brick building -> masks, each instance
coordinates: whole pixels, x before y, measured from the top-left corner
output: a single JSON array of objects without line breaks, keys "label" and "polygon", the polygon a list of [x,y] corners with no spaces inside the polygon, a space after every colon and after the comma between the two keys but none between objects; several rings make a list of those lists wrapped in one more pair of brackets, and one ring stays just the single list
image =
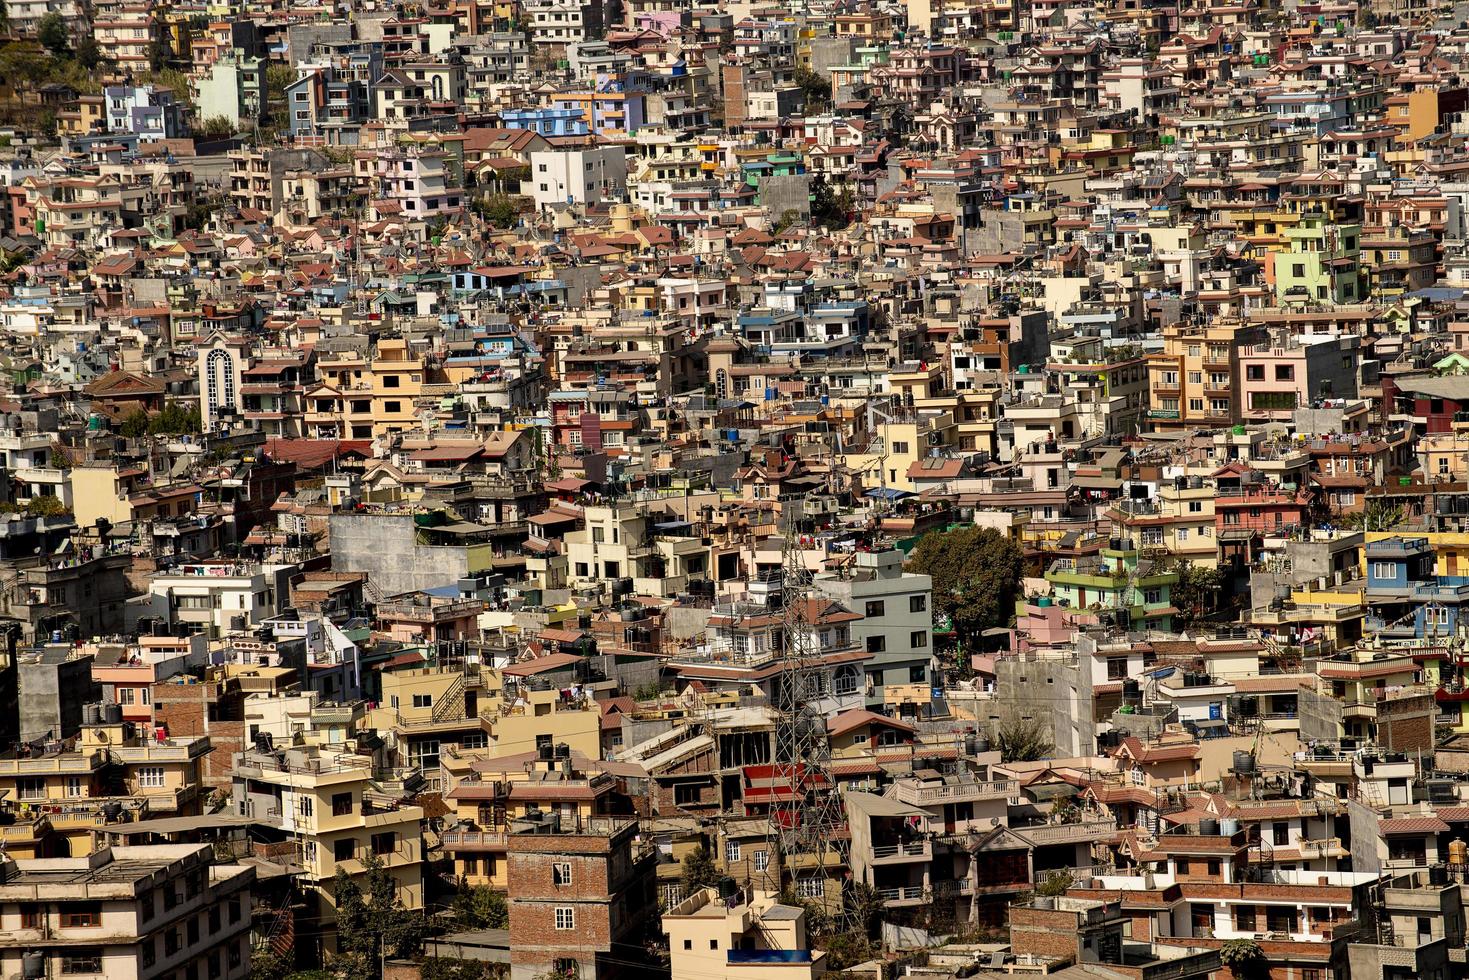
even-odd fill
[{"label": "brick building", "polygon": [[585,817],[574,812],[564,821],[560,809],[513,820],[507,836],[510,930],[515,939],[511,952],[511,980],[526,980],[547,975],[585,980],[632,976],[643,959],[640,939],[648,926],[656,926],[655,857],[640,845],[637,820],[614,817]]}]

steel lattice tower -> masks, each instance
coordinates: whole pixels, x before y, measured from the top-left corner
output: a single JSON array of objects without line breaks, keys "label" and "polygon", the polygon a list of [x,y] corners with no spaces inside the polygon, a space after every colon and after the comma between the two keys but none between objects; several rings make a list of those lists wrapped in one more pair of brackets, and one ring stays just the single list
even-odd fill
[{"label": "steel lattice tower", "polygon": [[[782,632],[780,654],[782,668],[775,690],[776,728],[775,761],[768,836],[782,862],[792,887],[801,895],[799,880],[815,877],[827,883],[831,870],[846,865],[847,838],[845,812],[832,777],[825,706],[828,697],[819,638],[811,620],[809,573],[803,564],[793,520],[787,520],[782,565],[781,598]],[[836,914],[842,909],[841,896],[822,892],[826,906]]]}]

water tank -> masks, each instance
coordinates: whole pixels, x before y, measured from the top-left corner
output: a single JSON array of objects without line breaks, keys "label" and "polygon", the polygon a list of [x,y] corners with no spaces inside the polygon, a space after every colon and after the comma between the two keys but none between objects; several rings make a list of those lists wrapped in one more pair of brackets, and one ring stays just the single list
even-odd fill
[{"label": "water tank", "polygon": [[1240,830],[1238,818],[1220,818],[1219,825],[1221,834],[1225,836],[1232,836]]},{"label": "water tank", "polygon": [[556,759],[570,759],[570,748],[568,744],[564,743],[555,744],[554,753]]},{"label": "water tank", "polygon": [[1207,836],[1217,836],[1220,832],[1220,826],[1218,820],[1211,817],[1205,817],[1200,820],[1199,827],[1199,834]]},{"label": "water tank", "polygon": [[1254,772],[1255,766],[1255,762],[1253,754],[1247,751],[1242,750],[1238,750],[1233,753],[1233,763],[1232,767],[1235,772],[1239,774],[1250,774]]},{"label": "water tank", "polygon": [[1122,695],[1125,702],[1131,702],[1139,700],[1141,695],[1140,685],[1138,681],[1132,678],[1123,679],[1122,686]]},{"label": "water tank", "polygon": [[966,736],[964,743],[965,751],[966,756],[973,756],[977,754],[978,748],[978,737],[971,733]]},{"label": "water tank", "polygon": [[1469,863],[1469,845],[1459,838],[1455,838],[1448,844],[1448,858],[1451,865],[1463,866]]},{"label": "water tank", "polygon": [[1038,598],[1037,605],[1040,608],[1049,608],[1052,604],[1052,599],[1048,596],[1043,596]]},{"label": "water tank", "polygon": [[1429,879],[1430,885],[1440,887],[1445,886],[1449,883],[1448,868],[1443,864],[1435,864],[1429,867]]},{"label": "water tank", "polygon": [[123,718],[121,705],[114,703],[109,703],[102,706],[103,722],[107,724],[120,724]]},{"label": "water tank", "polygon": [[94,726],[100,723],[101,719],[101,705],[92,703],[84,705],[83,710],[83,725]]},{"label": "water tank", "polygon": [[38,951],[30,951],[23,954],[22,969],[22,975],[25,980],[39,980],[45,976],[45,953]]},{"label": "water tank", "polygon": [[543,761],[548,761],[554,758],[554,748],[551,744],[547,743],[538,746],[539,759]]}]

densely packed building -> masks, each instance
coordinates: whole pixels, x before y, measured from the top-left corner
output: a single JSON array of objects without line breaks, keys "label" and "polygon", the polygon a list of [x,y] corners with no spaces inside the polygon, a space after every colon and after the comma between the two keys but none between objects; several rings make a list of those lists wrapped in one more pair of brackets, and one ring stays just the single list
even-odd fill
[{"label": "densely packed building", "polygon": [[0,629],[0,948],[7,979],[282,980],[296,975],[407,980],[797,980],[1065,973],[1080,980],[1466,980],[1469,861],[1469,4],[1420,0],[1063,3],[1058,0],[338,0],[334,3],[6,0],[0,56]]}]

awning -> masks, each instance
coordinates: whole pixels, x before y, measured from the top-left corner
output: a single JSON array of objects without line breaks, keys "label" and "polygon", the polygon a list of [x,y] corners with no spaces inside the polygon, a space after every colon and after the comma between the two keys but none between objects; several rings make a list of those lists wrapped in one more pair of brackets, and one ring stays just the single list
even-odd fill
[{"label": "awning", "polygon": [[895,488],[886,488],[880,487],[871,489],[866,492],[865,496],[869,498],[876,498],[890,500],[899,500],[913,495],[910,492]]}]

